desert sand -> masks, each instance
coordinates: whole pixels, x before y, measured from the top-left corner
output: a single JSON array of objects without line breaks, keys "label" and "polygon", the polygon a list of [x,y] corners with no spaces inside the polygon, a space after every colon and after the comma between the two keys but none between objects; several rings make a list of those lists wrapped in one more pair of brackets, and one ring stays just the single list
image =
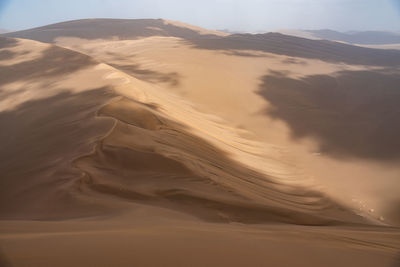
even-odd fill
[{"label": "desert sand", "polygon": [[92,19],[66,22],[0,36],[0,198],[0,265],[9,266],[398,266],[400,262],[400,130],[399,117],[400,51],[375,49],[322,40],[313,40],[275,33],[259,34],[228,34],[168,20],[129,20]]}]

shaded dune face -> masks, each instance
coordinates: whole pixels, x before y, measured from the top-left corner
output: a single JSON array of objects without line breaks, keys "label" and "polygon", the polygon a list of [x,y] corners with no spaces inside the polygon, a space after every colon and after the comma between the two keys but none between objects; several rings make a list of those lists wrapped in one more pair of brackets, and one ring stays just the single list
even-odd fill
[{"label": "shaded dune face", "polygon": [[85,214],[93,214],[88,207],[80,207],[74,194],[68,189],[68,185],[81,174],[71,166],[71,161],[79,154],[90,151],[90,140],[104,134],[112,126],[112,122],[102,119],[95,119],[95,113],[99,107],[114,96],[107,86],[94,87],[82,92],[74,92],[75,88],[55,85],[69,75],[83,69],[92,67],[97,63],[89,57],[61,48],[28,41],[0,38],[1,52],[7,51],[12,56],[0,60],[0,92],[1,102],[0,123],[1,127],[0,136],[0,165],[1,173],[0,186],[1,190],[0,213],[2,218],[59,218],[81,216]]},{"label": "shaded dune face", "polygon": [[70,189],[74,180],[79,179],[81,173],[71,166],[72,159],[80,154],[90,151],[90,140],[106,133],[113,123],[108,121],[95,119],[94,115],[99,104],[107,100],[107,88],[99,88],[86,93],[72,94],[67,91],[48,98],[25,102],[12,111],[4,111],[0,113],[0,124],[2,129],[0,136],[3,141],[0,146],[0,168],[2,172],[0,209],[2,218],[60,218],[92,215],[98,213],[99,208],[94,205],[81,205],[76,196]]},{"label": "shaded dune face", "polygon": [[400,76],[398,71],[342,71],[329,75],[312,75],[297,79],[289,77],[283,73],[273,71],[263,77],[258,93],[266,99],[272,106],[264,111],[275,118],[285,121],[292,131],[293,138],[301,138],[309,136],[315,137],[319,143],[319,151],[338,158],[366,158],[382,160],[390,160],[399,159],[400,155],[400,127],[399,120],[400,108],[398,104],[400,100]]}]

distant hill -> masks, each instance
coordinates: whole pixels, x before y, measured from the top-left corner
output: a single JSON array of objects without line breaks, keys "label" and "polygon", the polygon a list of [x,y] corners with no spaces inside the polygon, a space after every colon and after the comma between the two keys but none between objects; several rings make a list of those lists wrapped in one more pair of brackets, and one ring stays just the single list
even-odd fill
[{"label": "distant hill", "polygon": [[354,44],[376,45],[391,44],[396,44],[400,43],[400,33],[393,32],[377,31],[368,31],[352,32],[348,32],[344,33],[330,30],[308,30],[307,32],[311,33],[314,36],[323,39],[333,40],[337,41],[341,41]]},{"label": "distant hill", "polygon": [[277,32],[294,36],[312,39],[323,39],[327,40],[344,42],[352,44],[369,45],[377,45],[400,44],[400,33],[395,32],[377,31],[362,31],[344,32],[340,32],[327,29],[323,29],[321,30],[280,30]]}]

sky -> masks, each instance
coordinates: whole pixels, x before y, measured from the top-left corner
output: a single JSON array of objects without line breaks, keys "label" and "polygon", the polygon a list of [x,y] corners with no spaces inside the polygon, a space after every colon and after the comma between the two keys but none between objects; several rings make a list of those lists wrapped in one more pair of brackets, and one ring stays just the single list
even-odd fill
[{"label": "sky", "polygon": [[86,18],[161,18],[181,21],[210,29],[226,29],[234,31],[256,32],[283,29],[329,29],[341,31],[358,30],[375,30],[400,31],[400,0],[0,0],[0,28],[11,30],[21,30],[63,21]]}]

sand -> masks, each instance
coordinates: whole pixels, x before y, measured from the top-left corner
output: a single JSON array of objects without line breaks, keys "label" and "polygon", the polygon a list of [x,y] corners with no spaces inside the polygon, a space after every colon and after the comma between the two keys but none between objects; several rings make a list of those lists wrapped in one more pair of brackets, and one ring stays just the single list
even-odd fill
[{"label": "sand", "polygon": [[99,20],[93,19],[62,23],[0,36],[0,107],[1,143],[0,264],[15,266],[282,266],[397,266],[400,249],[399,185],[398,99],[400,52],[371,49],[330,42],[285,36],[280,34],[250,35],[230,35],[172,21],[158,20]]}]

